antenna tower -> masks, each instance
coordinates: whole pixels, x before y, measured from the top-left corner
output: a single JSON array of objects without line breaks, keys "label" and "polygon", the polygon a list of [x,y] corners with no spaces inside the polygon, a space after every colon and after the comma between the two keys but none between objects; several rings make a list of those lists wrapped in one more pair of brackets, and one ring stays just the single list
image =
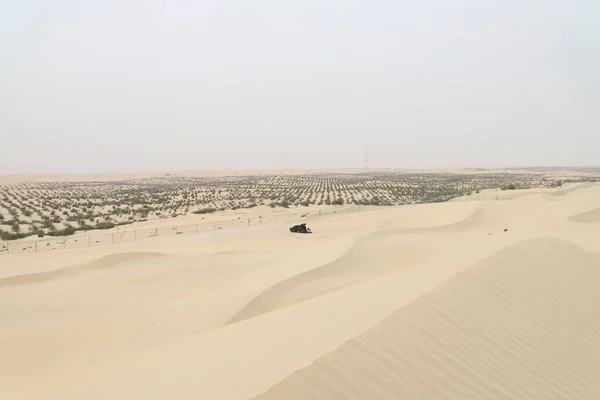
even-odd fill
[{"label": "antenna tower", "polygon": [[367,169],[368,169],[368,148],[366,143],[365,142],[364,164],[364,168]]}]

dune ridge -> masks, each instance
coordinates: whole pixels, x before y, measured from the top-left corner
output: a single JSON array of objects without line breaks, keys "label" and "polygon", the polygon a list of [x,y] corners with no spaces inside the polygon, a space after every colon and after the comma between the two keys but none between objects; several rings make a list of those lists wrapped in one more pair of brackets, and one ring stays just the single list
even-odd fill
[{"label": "dune ridge", "polygon": [[595,399],[600,397],[600,313],[597,306],[600,296],[596,288],[600,280],[600,254],[588,253],[567,241],[553,238],[543,238],[521,242],[497,253],[458,274],[369,330],[349,341],[333,352],[320,358],[310,366],[296,372],[255,399],[354,399],[377,398],[463,399],[468,398],[509,399],[542,398],[565,399]]},{"label": "dune ridge", "polygon": [[398,271],[425,262],[427,258],[426,251],[420,248],[417,243],[407,242],[402,243],[382,240],[378,238],[376,234],[368,234],[357,239],[349,250],[333,262],[304,272],[293,276],[270,287],[261,293],[227,322],[234,323],[245,319],[254,317],[272,310],[290,305],[380,276]]},{"label": "dune ridge", "polygon": [[587,224],[600,222],[600,207],[592,210],[574,215],[569,217],[568,220],[577,223],[583,223]]},{"label": "dune ridge", "polygon": [[105,269],[114,267],[121,263],[145,258],[156,257],[164,257],[164,254],[156,252],[129,252],[125,253],[119,253],[105,256],[90,262],[78,265],[65,267],[55,270],[11,276],[0,278],[0,288],[10,286],[30,284],[41,283],[60,277],[68,277],[81,272]]}]

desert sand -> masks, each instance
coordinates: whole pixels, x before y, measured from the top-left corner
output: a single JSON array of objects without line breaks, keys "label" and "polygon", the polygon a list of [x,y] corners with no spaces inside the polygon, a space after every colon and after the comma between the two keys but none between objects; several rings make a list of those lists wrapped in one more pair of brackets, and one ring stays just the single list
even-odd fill
[{"label": "desert sand", "polygon": [[214,231],[38,254],[12,254],[0,255],[0,399],[529,399],[599,399],[600,388],[600,185],[569,191],[532,194],[500,202],[485,197],[435,204],[413,205],[323,217],[309,222],[313,235],[290,235],[287,221],[233,230]]}]

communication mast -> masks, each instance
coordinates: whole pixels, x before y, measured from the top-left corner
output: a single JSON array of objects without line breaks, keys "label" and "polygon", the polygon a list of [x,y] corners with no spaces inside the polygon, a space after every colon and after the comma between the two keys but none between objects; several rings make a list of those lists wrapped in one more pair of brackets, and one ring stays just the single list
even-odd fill
[{"label": "communication mast", "polygon": [[368,148],[366,143],[365,142],[364,153],[364,169],[368,169]]}]

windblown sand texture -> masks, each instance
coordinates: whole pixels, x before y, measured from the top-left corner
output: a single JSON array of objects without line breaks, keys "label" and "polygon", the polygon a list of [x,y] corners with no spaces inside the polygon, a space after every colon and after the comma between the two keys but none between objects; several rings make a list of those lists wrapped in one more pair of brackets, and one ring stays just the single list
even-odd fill
[{"label": "windblown sand texture", "polygon": [[313,235],[290,235],[288,221],[238,230],[216,231],[36,254],[1,255],[0,260],[0,399],[428,399],[600,399],[600,185],[560,194],[534,194],[507,201],[478,200],[398,207],[326,217],[309,222]]}]

